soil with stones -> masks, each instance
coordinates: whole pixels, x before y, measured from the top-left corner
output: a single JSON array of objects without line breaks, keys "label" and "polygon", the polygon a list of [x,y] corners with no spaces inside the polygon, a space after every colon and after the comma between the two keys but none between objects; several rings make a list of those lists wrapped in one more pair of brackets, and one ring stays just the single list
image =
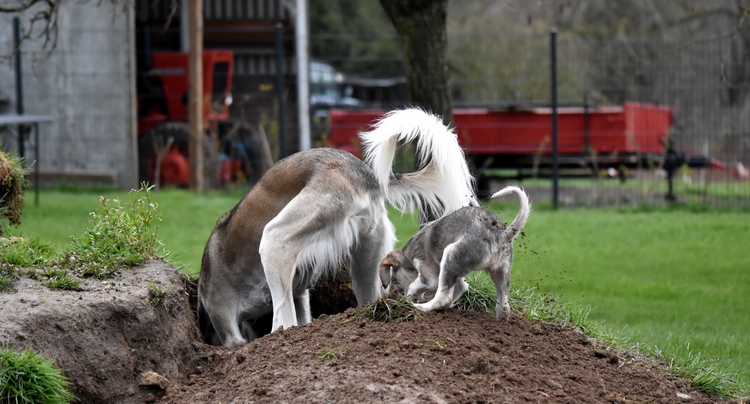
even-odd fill
[{"label": "soil with stones", "polygon": [[[691,388],[688,381],[668,374],[660,364],[628,353],[608,350],[575,329],[532,321],[516,316],[502,322],[485,313],[453,310],[423,314],[415,320],[385,323],[367,320],[361,308],[350,308],[338,314],[321,315],[309,324],[269,334],[233,351],[200,343],[190,304],[191,287],[172,267],[157,261],[142,267],[135,267],[106,283],[88,280],[82,291],[70,292],[51,291],[28,279],[19,280],[16,293],[0,293],[0,342],[18,348],[28,346],[56,360],[73,383],[73,391],[82,402],[249,403],[305,402],[502,403],[530,402],[589,403],[611,402],[714,403],[723,401]],[[352,292],[345,285],[333,282],[318,288],[317,297]],[[156,284],[168,292],[165,300],[153,306],[149,284]]]}]

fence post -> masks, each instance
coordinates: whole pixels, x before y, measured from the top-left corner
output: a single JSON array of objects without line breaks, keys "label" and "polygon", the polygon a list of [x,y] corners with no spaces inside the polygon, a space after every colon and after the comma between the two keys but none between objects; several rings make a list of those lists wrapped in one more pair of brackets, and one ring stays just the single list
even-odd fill
[{"label": "fence post", "polygon": [[[20,20],[19,17],[14,17],[13,22],[14,48],[15,58],[16,92],[16,111],[18,115],[22,115],[26,112],[24,111],[23,88],[22,62],[21,45]],[[21,158],[25,157],[24,137],[26,129],[25,125],[18,125],[18,154]]]},{"label": "fence post", "polygon": [[203,139],[204,133],[203,110],[203,67],[202,63],[203,45],[203,2],[199,0],[189,0],[189,20],[190,38],[189,61],[189,91],[188,116],[190,137],[189,142],[190,179],[190,189],[198,192],[203,191]]},{"label": "fence post", "polygon": [[552,141],[552,183],[553,189],[552,191],[553,207],[558,209],[559,195],[559,180],[558,147],[558,113],[557,85],[556,40],[557,32],[555,27],[550,32],[550,39],[551,93]]},{"label": "fence post", "polygon": [[279,150],[278,161],[286,156],[284,113],[284,77],[283,54],[283,27],[282,23],[278,22],[275,25],[275,50],[276,56],[275,60],[276,68],[276,92],[278,108],[278,138]]}]

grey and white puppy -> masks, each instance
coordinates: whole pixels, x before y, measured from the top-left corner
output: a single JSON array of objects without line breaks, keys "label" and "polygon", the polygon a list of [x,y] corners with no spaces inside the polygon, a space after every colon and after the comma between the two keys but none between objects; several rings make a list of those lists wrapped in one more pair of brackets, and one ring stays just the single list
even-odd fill
[{"label": "grey and white puppy", "polygon": [[452,305],[468,288],[465,277],[474,270],[487,269],[496,287],[497,295],[496,313],[499,320],[511,314],[508,299],[510,272],[513,261],[513,242],[527,222],[531,208],[526,192],[515,186],[509,186],[490,196],[494,198],[516,192],[520,199],[520,211],[507,228],[497,216],[483,207],[473,206],[464,207],[440,219],[426,225],[400,249],[390,252],[380,264],[380,277],[384,287],[388,287],[394,276],[410,299],[421,302],[415,304],[419,310],[428,311],[444,309]]}]

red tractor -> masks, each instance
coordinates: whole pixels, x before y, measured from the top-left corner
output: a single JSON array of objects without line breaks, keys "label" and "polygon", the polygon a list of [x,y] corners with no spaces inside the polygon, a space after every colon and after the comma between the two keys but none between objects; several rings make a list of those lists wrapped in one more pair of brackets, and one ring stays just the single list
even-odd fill
[{"label": "red tractor", "polygon": [[[176,52],[151,53],[149,66],[141,70],[138,79],[138,106],[139,180],[154,183],[157,171],[160,183],[184,187],[189,186],[190,172],[188,153],[189,134],[188,125],[188,54]],[[249,128],[245,125],[229,121],[229,107],[232,101],[231,93],[234,59],[232,52],[224,50],[208,50],[203,52],[203,133],[214,131],[218,144],[209,136],[204,136],[204,157],[209,173],[213,167],[222,183],[245,178],[251,162],[247,141]],[[157,160],[161,160],[160,166],[156,167]]]}]

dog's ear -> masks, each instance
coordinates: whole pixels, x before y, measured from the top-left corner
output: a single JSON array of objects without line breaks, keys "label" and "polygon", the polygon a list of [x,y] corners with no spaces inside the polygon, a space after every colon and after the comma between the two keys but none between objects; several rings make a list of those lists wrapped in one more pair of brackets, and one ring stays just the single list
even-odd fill
[{"label": "dog's ear", "polygon": [[381,262],[379,271],[381,282],[384,288],[388,287],[390,283],[392,274],[392,267],[394,263],[392,255],[388,253],[388,256]]}]

